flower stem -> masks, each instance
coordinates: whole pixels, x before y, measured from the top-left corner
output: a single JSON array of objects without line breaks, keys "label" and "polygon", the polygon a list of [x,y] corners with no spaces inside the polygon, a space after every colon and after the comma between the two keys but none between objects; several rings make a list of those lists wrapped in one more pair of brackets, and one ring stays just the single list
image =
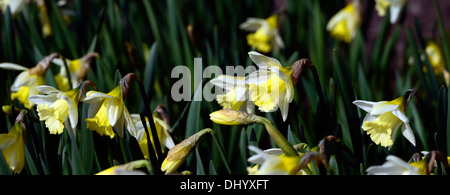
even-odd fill
[{"label": "flower stem", "polygon": [[263,117],[258,117],[254,120],[258,123],[265,125],[266,129],[269,134],[273,139],[275,142],[282,150],[286,155],[287,156],[298,156],[298,154],[291,144],[288,141],[274,125],[267,119]]}]

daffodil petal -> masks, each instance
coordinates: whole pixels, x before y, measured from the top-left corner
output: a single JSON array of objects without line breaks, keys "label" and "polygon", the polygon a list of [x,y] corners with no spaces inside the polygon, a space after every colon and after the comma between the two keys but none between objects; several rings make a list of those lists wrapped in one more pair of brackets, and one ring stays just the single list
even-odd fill
[{"label": "daffodil petal", "polygon": [[404,113],[404,112],[399,109],[396,109],[392,111],[393,114],[398,117],[401,121],[405,123],[409,123],[409,120]]},{"label": "daffodil petal", "polygon": [[247,20],[243,23],[240,26],[239,24],[239,29],[251,32],[258,30],[266,21],[265,19],[255,18],[247,18]]},{"label": "daffodil petal", "polygon": [[274,73],[269,70],[258,70],[248,75],[245,79],[246,84],[251,85],[251,84],[255,84],[257,85],[262,84],[266,82],[271,78]]},{"label": "daffodil petal", "polygon": [[127,129],[131,135],[136,135],[137,133],[137,129],[134,122],[133,121],[133,120],[126,106],[124,106],[123,109],[124,109],[123,113],[125,121],[125,122]]},{"label": "daffodil petal", "polygon": [[114,125],[118,122],[117,121],[123,113],[123,108],[124,106],[120,99],[116,98],[113,98],[108,100],[107,107],[107,114],[109,122],[111,125],[112,126],[116,126]]},{"label": "daffodil petal", "polygon": [[274,68],[276,67],[280,69],[283,68],[278,60],[274,58],[268,57],[264,55],[254,51],[252,51],[248,53],[253,62],[261,69],[265,69]]},{"label": "daffodil petal", "polygon": [[352,103],[354,104],[358,107],[369,113],[371,112],[374,106],[378,104],[378,102],[374,102],[361,100],[357,100]]},{"label": "daffodil petal", "polygon": [[23,85],[27,85],[32,79],[32,77],[29,73],[29,71],[25,71],[21,73],[20,73],[16,78],[13,83],[10,90],[14,92],[19,90]]},{"label": "daffodil petal", "polygon": [[112,96],[99,92],[93,91],[89,91],[86,95],[86,97],[82,98],[81,101],[84,102],[90,103],[91,102],[99,101],[99,99],[109,98],[113,98]]},{"label": "daffodil petal", "polygon": [[100,101],[96,101],[91,103],[89,103],[88,114],[87,118],[93,118],[97,113],[101,107],[104,101],[102,98]]},{"label": "daffodil petal", "polygon": [[123,138],[124,132],[123,128],[124,126],[124,119],[123,115],[120,115],[120,116],[117,120],[116,124],[113,127],[115,131],[120,138]]},{"label": "daffodil petal", "polygon": [[409,123],[403,123],[403,125],[401,127],[403,136],[415,146],[416,146],[416,141],[414,135],[414,134],[411,127],[410,127]]},{"label": "daffodil petal", "polygon": [[58,93],[62,93],[62,92],[51,86],[45,85],[40,85],[42,86],[37,86],[36,89],[40,92],[44,94]]},{"label": "daffodil petal", "polygon": [[282,91],[278,98],[279,104],[279,106],[283,120],[283,121],[287,121],[286,120],[288,116],[289,108],[289,101],[288,103],[285,99],[286,94],[286,90]]},{"label": "daffodil petal", "polygon": [[8,70],[19,71],[24,71],[29,69],[27,68],[17,64],[11,63],[0,63],[0,68]]},{"label": "daffodil petal", "polygon": [[56,95],[57,94],[52,94],[54,95],[35,95],[28,97],[28,100],[32,102],[37,105],[40,104],[45,104],[50,105],[58,99]]},{"label": "daffodil petal", "polygon": [[370,113],[373,115],[380,115],[387,112],[391,112],[399,107],[400,106],[396,104],[392,104],[386,101],[382,101],[375,105],[374,106]]}]

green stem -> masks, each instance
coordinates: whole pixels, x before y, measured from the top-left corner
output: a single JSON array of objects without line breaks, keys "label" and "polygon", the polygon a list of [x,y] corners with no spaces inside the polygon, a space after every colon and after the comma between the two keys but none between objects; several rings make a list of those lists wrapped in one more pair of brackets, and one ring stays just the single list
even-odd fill
[{"label": "green stem", "polygon": [[258,117],[254,120],[258,123],[265,125],[266,129],[269,134],[273,139],[275,142],[282,150],[286,155],[287,156],[298,156],[298,154],[291,144],[288,141],[274,125],[267,119],[263,117]]}]

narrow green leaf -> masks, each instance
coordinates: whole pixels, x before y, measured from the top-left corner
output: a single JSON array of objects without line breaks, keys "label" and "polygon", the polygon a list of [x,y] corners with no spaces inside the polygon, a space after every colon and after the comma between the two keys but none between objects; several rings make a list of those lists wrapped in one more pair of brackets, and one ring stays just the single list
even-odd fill
[{"label": "narrow green leaf", "polygon": [[205,175],[205,171],[200,154],[197,146],[195,150],[196,154],[195,152],[196,160],[196,175]]}]

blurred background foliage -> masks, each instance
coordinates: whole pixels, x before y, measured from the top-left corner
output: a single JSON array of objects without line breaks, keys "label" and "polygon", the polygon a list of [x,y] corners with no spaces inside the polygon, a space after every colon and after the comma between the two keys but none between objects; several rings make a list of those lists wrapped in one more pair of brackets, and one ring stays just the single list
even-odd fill
[{"label": "blurred background foliage", "polygon": [[[349,2],[339,0],[244,0],[222,1],[191,0],[143,1],[108,0],[69,1],[61,7],[56,1],[44,0],[53,33],[47,37],[43,35],[39,9],[35,3],[28,4],[23,12],[13,15],[7,12],[0,14],[0,62],[12,62],[27,67],[33,67],[45,56],[55,51],[69,59],[77,59],[89,52],[98,52],[101,56],[96,59],[86,79],[93,81],[101,92],[109,92],[117,85],[122,75],[134,72],[143,80],[152,110],[159,104],[164,105],[170,118],[175,144],[204,128],[213,128],[215,136],[205,136],[180,170],[187,169],[196,174],[246,174],[250,154],[246,145],[256,145],[264,149],[276,147],[261,125],[237,126],[223,126],[215,124],[208,118],[210,113],[221,108],[216,101],[174,102],[170,95],[172,86],[178,79],[170,78],[173,67],[184,65],[190,68],[193,80],[194,58],[201,57],[203,66],[218,66],[225,70],[225,66],[253,65],[247,53],[252,50],[247,44],[246,33],[237,27],[249,17],[266,18],[275,12],[280,14],[280,32],[286,47],[279,53],[266,54],[277,59],[285,66],[290,66],[298,59],[309,58],[317,69],[321,87],[328,103],[329,121],[324,118],[313,77],[310,70],[303,74],[295,92],[295,99],[290,105],[289,119],[283,123],[279,111],[271,113],[255,113],[271,120],[292,144],[306,143],[310,149],[316,147],[322,139],[331,134],[341,139],[341,143],[328,143],[330,149],[326,156],[336,163],[334,173],[345,174],[365,174],[364,169],[370,166],[383,163],[389,153],[408,160],[415,152],[437,150],[446,154],[450,150],[448,114],[448,89],[442,77],[423,71],[423,66],[429,66],[429,62],[422,61],[426,43],[433,39],[441,49],[448,48],[447,31],[450,22],[447,16],[449,3],[444,0],[434,1],[420,0],[408,1],[399,22],[390,25],[388,17],[380,17],[376,13],[374,0],[362,0],[362,23],[354,40],[349,44],[333,39],[326,30],[326,25],[330,18]],[[86,129],[85,116],[88,108],[84,103],[80,105],[77,143],[71,143],[66,132],[61,135],[50,135],[43,122],[38,122],[37,111],[31,110],[27,118],[26,166],[22,174],[93,174],[112,166],[143,158],[136,140],[127,134],[124,139],[103,137]],[[365,114],[351,103],[357,99],[372,101],[392,100],[404,94],[409,89],[418,89],[421,96],[412,100],[406,112],[417,140],[417,147],[412,147],[403,136],[398,136],[391,150],[375,145],[361,128],[361,122]],[[0,71],[1,84],[0,105],[22,106],[8,99],[10,86],[19,72],[9,71]],[[136,84],[130,91],[125,102],[130,113],[140,113],[144,111],[139,89]],[[15,117],[0,113],[0,133],[6,133],[12,126]],[[53,76],[59,72],[58,66],[52,66],[46,75],[46,84],[57,87]],[[450,68],[449,56],[445,56],[446,68]],[[436,7],[443,15],[437,18]],[[192,86],[191,93],[194,97],[196,86]],[[203,84],[210,80],[203,78]]]}]

